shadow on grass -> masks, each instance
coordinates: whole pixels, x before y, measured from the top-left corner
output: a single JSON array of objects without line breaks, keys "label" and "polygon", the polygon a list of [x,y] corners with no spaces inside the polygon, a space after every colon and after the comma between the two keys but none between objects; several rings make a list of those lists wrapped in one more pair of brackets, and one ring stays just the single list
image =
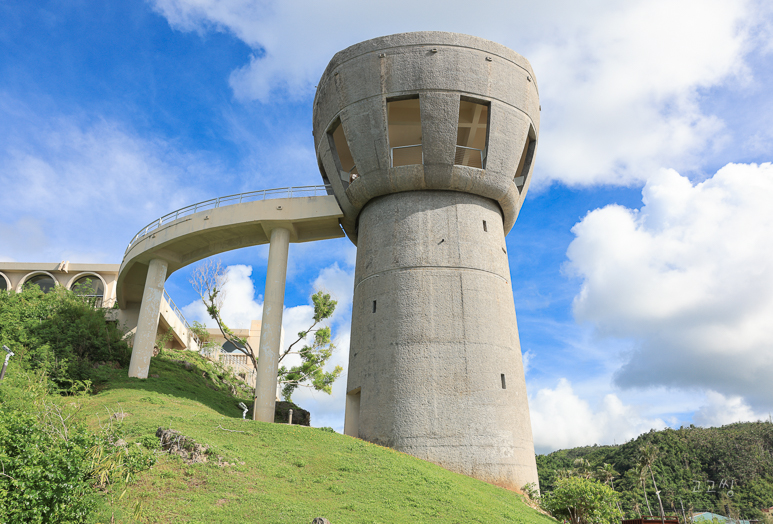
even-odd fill
[{"label": "shadow on grass", "polygon": [[116,369],[105,367],[95,370],[93,377],[97,394],[110,390],[122,389],[151,392],[196,401],[227,417],[242,418],[242,411],[238,406],[240,401],[252,407],[252,399],[248,397],[232,396],[227,387],[215,378],[215,371],[207,368],[202,359],[196,355],[185,356],[184,360],[191,363],[191,369],[187,369],[173,358],[181,355],[175,354],[171,356],[164,355],[152,358],[147,379],[129,378],[127,368]]}]

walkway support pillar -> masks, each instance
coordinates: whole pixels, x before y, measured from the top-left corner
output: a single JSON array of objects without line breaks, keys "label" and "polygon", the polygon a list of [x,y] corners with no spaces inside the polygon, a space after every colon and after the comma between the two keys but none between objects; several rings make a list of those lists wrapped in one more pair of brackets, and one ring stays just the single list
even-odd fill
[{"label": "walkway support pillar", "polygon": [[161,259],[152,259],[149,264],[133,346],[129,370],[129,376],[143,379],[147,378],[156,337],[159,319],[160,309],[168,266],[167,262]]},{"label": "walkway support pillar", "polygon": [[271,231],[270,244],[259,347],[258,366],[256,381],[256,395],[252,419],[264,422],[274,422],[277,385],[277,375],[280,350],[283,311],[290,233],[286,228],[276,228]]}]

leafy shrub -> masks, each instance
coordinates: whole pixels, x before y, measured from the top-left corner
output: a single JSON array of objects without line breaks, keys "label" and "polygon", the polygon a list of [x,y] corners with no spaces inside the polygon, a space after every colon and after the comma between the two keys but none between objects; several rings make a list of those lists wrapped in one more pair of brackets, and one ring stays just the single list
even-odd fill
[{"label": "leafy shrub", "polygon": [[58,434],[38,422],[35,416],[24,412],[7,410],[0,407],[0,494],[0,522],[11,523],[75,523],[84,522],[95,503],[90,482],[91,467],[87,455],[96,442],[96,438],[81,427]]},{"label": "leafy shrub", "polygon": [[623,515],[617,505],[619,496],[613,489],[595,480],[576,477],[570,477],[556,481],[553,491],[542,496],[541,505],[555,517],[561,519],[567,519],[573,524],[614,524],[620,521]]},{"label": "leafy shrub", "polygon": [[7,344],[29,368],[43,370],[59,388],[69,389],[74,382],[88,380],[94,372],[94,362],[114,362],[127,367],[131,353],[120,329],[113,323],[105,321],[105,310],[95,307],[87,300],[59,286],[44,295],[37,286],[29,286],[21,292],[0,293],[0,344]]}]

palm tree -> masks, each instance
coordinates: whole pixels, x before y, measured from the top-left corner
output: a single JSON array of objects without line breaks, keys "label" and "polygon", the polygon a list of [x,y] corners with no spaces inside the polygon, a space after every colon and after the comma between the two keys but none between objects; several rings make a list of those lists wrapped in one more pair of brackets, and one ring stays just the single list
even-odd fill
[{"label": "palm tree", "polygon": [[577,475],[586,479],[590,479],[591,475],[591,466],[588,460],[581,458],[577,458],[579,459],[575,459],[573,464]]},{"label": "palm tree", "polygon": [[606,484],[610,484],[614,491],[613,480],[616,476],[620,476],[618,472],[614,470],[614,464],[603,463],[603,466],[598,467],[597,472],[597,477],[601,480]]},{"label": "palm tree", "polygon": [[643,471],[649,470],[657,498],[658,498],[661,520],[664,524],[664,512],[662,502],[659,491],[656,484],[652,467],[658,455],[658,448],[648,442],[646,445],[639,448],[640,454],[640,462]]},{"label": "palm tree", "polygon": [[636,471],[638,472],[640,481],[642,485],[643,490],[646,504],[648,509],[648,515],[653,515],[649,504],[647,495],[646,490],[646,469],[641,462],[636,466]]}]

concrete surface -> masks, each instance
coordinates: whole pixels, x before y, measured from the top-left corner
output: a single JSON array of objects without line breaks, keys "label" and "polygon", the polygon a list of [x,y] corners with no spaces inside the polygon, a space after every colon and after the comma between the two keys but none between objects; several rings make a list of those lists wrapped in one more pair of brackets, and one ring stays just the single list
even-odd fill
[{"label": "concrete surface", "polygon": [[[314,103],[314,137],[320,170],[344,213],[341,223],[350,239],[358,245],[347,390],[345,432],[429,460],[446,468],[515,490],[538,480],[505,239],[514,224],[530,183],[539,131],[539,101],[537,84],[527,59],[499,44],[467,35],[436,32],[396,34],[363,42],[336,53],[320,79]],[[481,168],[463,164],[470,151],[458,154],[462,134],[462,102],[480,104],[472,121],[485,114],[485,148],[478,151]],[[393,147],[409,145],[415,148],[409,161],[393,162]],[[389,104],[419,98],[417,103]]]},{"label": "concrete surface", "polygon": [[290,232],[283,228],[274,228],[271,233],[260,338],[256,380],[257,385],[253,414],[253,419],[265,422],[273,422],[274,418],[277,387],[277,375],[280,351],[284,300]]},{"label": "concrete surface", "polygon": [[133,344],[128,377],[147,378],[157,334],[161,303],[163,299],[164,284],[166,279],[168,266],[167,262],[161,259],[152,259],[149,263],[138,321]]},{"label": "concrete surface", "polygon": [[339,238],[344,235],[338,222],[342,214],[333,196],[317,196],[274,199],[229,205],[192,214],[165,225],[133,244],[125,255],[119,270],[116,294],[119,305],[123,310],[129,303],[139,303],[142,299],[148,263],[153,258],[164,259],[168,265],[168,275],[181,268],[210,256],[234,249],[269,243],[271,230],[279,226],[290,231],[290,242],[304,242],[332,238]]}]

